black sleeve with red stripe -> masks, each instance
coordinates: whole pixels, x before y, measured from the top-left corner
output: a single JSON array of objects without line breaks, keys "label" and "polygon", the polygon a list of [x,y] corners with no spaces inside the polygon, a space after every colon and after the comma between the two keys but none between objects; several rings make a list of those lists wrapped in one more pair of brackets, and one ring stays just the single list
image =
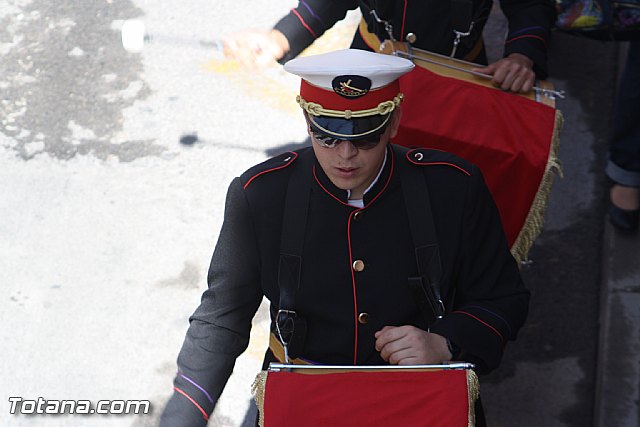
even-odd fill
[{"label": "black sleeve with red stripe", "polygon": [[204,292],[199,306],[190,319],[190,325],[178,357],[178,373],[174,380],[174,392],[163,412],[160,423],[160,427],[206,426],[208,418],[221,394],[233,369],[236,359],[248,346],[252,319],[262,300],[262,290],[260,284],[259,258],[255,233],[245,192],[240,179],[236,178],[229,187],[226,200],[224,220],[208,273],[208,289]]},{"label": "black sleeve with red stripe", "polygon": [[191,427],[206,426],[208,422],[210,414],[213,412],[214,404],[197,384],[194,384],[178,374],[174,381],[174,392],[162,413],[159,425],[161,427]]},{"label": "black sleeve with red stripe", "polygon": [[337,22],[345,17],[347,12],[358,7],[358,1],[352,0],[331,1],[323,0],[300,0],[297,7],[292,10],[276,24],[274,28],[282,33],[288,39],[290,46],[290,50],[279,62],[283,63],[295,57]]},{"label": "black sleeve with red stripe", "polygon": [[507,341],[515,339],[517,332],[524,323],[528,312],[529,294],[522,281],[517,264],[511,255],[503,232],[499,213],[478,169],[474,165],[467,193],[465,207],[462,237],[462,253],[461,260],[456,267],[457,275],[454,280],[456,292],[452,310],[440,321],[432,327],[431,331],[448,338],[462,350],[460,359],[476,363],[478,372],[485,373],[491,371],[499,365]]},{"label": "black sleeve with red stripe", "polygon": [[539,79],[544,79],[548,77],[547,60],[547,52],[549,45],[551,33],[556,17],[555,7],[552,0],[501,0],[501,7],[509,23],[509,31],[505,41],[504,57],[514,53],[521,53],[534,61],[534,71]]}]

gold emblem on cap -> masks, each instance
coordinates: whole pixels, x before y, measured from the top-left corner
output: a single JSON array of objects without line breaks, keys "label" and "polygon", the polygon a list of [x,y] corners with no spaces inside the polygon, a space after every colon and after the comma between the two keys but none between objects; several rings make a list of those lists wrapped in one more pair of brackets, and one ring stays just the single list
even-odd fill
[{"label": "gold emblem on cap", "polygon": [[340,82],[338,87],[334,88],[334,91],[345,96],[352,97],[358,97],[366,94],[369,90],[362,89],[351,85],[352,79],[347,80],[349,81],[344,82]]},{"label": "gold emblem on cap", "polygon": [[372,85],[372,81],[368,77],[357,75],[342,75],[335,77],[332,81],[332,87],[335,93],[348,99],[352,99],[362,97],[368,93]]}]

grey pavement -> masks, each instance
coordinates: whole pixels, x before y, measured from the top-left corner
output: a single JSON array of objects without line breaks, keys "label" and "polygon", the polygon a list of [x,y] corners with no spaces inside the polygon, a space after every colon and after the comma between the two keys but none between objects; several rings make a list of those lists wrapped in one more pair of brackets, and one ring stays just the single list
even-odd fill
[{"label": "grey pavement", "polygon": [[616,426],[633,427],[640,425],[640,235],[630,236],[618,232],[614,227],[607,223],[605,227],[603,250],[603,278],[600,319],[601,323],[597,378],[595,417],[595,426],[600,427]]},{"label": "grey pavement", "polygon": [[[608,180],[603,176],[607,145],[609,141],[613,99],[625,46],[556,33],[550,52],[551,83],[566,93],[566,99],[557,101],[557,107],[563,112],[565,123],[561,136],[560,159],[563,164],[564,178],[556,181],[550,198],[543,232],[530,252],[532,265],[523,267],[523,273],[533,292],[530,317],[520,338],[508,351],[500,373],[490,376],[483,386],[484,395],[489,397],[488,417],[489,425],[504,426],[558,426],[637,427],[640,423],[640,235],[620,234],[607,220]],[[499,40],[505,30],[500,16],[494,16],[495,21],[484,35],[490,41]],[[538,357],[535,363],[528,363],[527,352],[550,353],[549,358]],[[527,400],[504,398],[505,395],[526,396]],[[512,366],[511,358],[524,361]]]},{"label": "grey pavement", "polygon": [[[602,256],[602,283],[600,299],[600,322],[599,345],[596,378],[596,394],[594,414],[594,425],[598,427],[619,426],[640,426],[640,235],[621,233],[605,220]],[[626,56],[625,44],[618,52],[618,64],[621,69]]]},{"label": "grey pavement", "polygon": [[[601,236],[594,242],[600,242],[600,260],[597,355],[595,369],[595,385],[593,403],[593,425],[599,427],[635,427],[640,425],[640,235],[621,233],[609,223],[607,216],[609,181],[601,178],[597,179],[604,188],[601,193],[601,200],[595,203],[601,215],[596,216],[596,221],[602,221]],[[601,157],[592,164],[598,174],[602,175],[610,129],[612,95],[615,91],[619,69],[625,56],[625,45],[580,39],[573,36],[558,34],[555,40],[556,47],[551,52],[551,64],[561,59],[554,55],[562,51],[562,70],[558,74],[571,73],[571,64],[581,63],[578,57],[588,51],[592,58],[598,58],[602,68],[596,68],[595,76],[572,77],[574,84],[566,87],[569,96],[592,100],[584,104],[595,115],[600,114],[600,120],[594,120],[591,126],[584,128],[570,124],[563,134],[563,144],[573,144],[578,138],[592,138],[596,147],[594,151]],[[575,109],[565,104],[565,117],[580,122],[580,118],[573,116]],[[581,69],[585,76],[594,71],[591,64]],[[590,321],[577,312],[573,314],[586,324]],[[568,58],[564,55],[569,51],[573,52]],[[584,96],[582,92],[591,92],[590,96]]]}]

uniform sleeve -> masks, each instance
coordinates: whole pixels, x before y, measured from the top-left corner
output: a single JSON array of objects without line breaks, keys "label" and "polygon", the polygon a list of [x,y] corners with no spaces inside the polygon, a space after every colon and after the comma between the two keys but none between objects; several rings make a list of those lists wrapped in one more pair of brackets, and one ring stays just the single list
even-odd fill
[{"label": "uniform sleeve", "polygon": [[347,12],[358,7],[358,1],[350,0],[336,0],[332,1],[322,0],[300,0],[297,7],[292,10],[276,24],[274,28],[284,34],[290,45],[290,51],[278,62],[283,63],[294,58],[301,52],[329,29],[337,22],[345,17]]},{"label": "uniform sleeve", "polygon": [[544,79],[548,77],[547,62],[547,52],[549,44],[551,31],[556,18],[555,6],[552,0],[501,0],[501,7],[509,23],[509,31],[505,43],[504,55],[507,56],[513,53],[521,53],[534,61],[534,71],[539,79]]},{"label": "uniform sleeve", "polygon": [[227,195],[224,220],[208,273],[208,288],[204,293],[200,304],[190,319],[190,324],[181,350],[178,357],[178,372],[174,380],[174,392],[163,412],[160,423],[162,427],[205,426],[210,415],[233,369],[236,359],[248,346],[251,321],[261,302],[262,296],[259,279],[259,267],[257,245],[247,202],[239,179],[235,179],[230,186]]},{"label": "uniform sleeve", "polygon": [[510,253],[502,227],[498,211],[478,169],[475,166],[466,198],[462,237],[462,255],[457,269],[458,274],[454,282],[455,288],[455,298],[452,310],[440,321],[432,327],[431,331],[448,338],[460,348],[462,352],[459,359],[475,363],[478,372],[485,373],[495,369],[499,364],[507,341],[514,340],[528,313],[529,293],[524,287],[517,264]]}]

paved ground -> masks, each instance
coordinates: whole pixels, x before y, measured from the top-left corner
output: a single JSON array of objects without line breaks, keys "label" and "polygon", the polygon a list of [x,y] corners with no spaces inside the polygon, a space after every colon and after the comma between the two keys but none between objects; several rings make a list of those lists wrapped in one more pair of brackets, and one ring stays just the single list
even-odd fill
[{"label": "paved ground", "polygon": [[629,236],[619,233],[611,226],[606,224],[603,251],[603,282],[600,319],[601,324],[599,361],[598,366],[594,425],[600,427],[615,426],[634,427],[640,425],[640,347],[640,240],[637,235]]},{"label": "paved ground", "polygon": [[[253,75],[201,48],[196,42],[245,27],[249,10],[257,28],[270,26],[294,1],[274,3],[266,1],[196,0],[167,4],[144,0],[73,1],[9,0],[0,3],[0,263],[2,270],[0,308],[0,426],[152,426],[170,390],[177,354],[188,320],[205,285],[206,268],[221,222],[226,183],[249,166],[289,146],[304,144],[305,134],[294,99],[298,81],[275,67]],[[558,35],[551,51],[552,82],[569,96],[558,104],[565,117],[561,151],[565,177],[554,184],[544,231],[531,252],[532,263],[522,270],[533,295],[530,319],[498,372],[482,379],[483,396],[491,426],[638,426],[640,300],[640,238],[620,236],[606,225],[603,169],[618,60],[617,45]],[[10,416],[8,397],[31,399],[150,399],[156,411],[150,416]],[[250,350],[242,356],[210,426],[250,425],[249,387],[260,364],[265,343],[266,311],[260,310]],[[149,45],[140,55],[122,51],[118,34],[123,19],[144,17],[152,34],[174,36],[184,42]],[[353,16],[314,49],[343,46],[354,21]],[[503,33],[498,20],[487,40],[499,39]]]}]

